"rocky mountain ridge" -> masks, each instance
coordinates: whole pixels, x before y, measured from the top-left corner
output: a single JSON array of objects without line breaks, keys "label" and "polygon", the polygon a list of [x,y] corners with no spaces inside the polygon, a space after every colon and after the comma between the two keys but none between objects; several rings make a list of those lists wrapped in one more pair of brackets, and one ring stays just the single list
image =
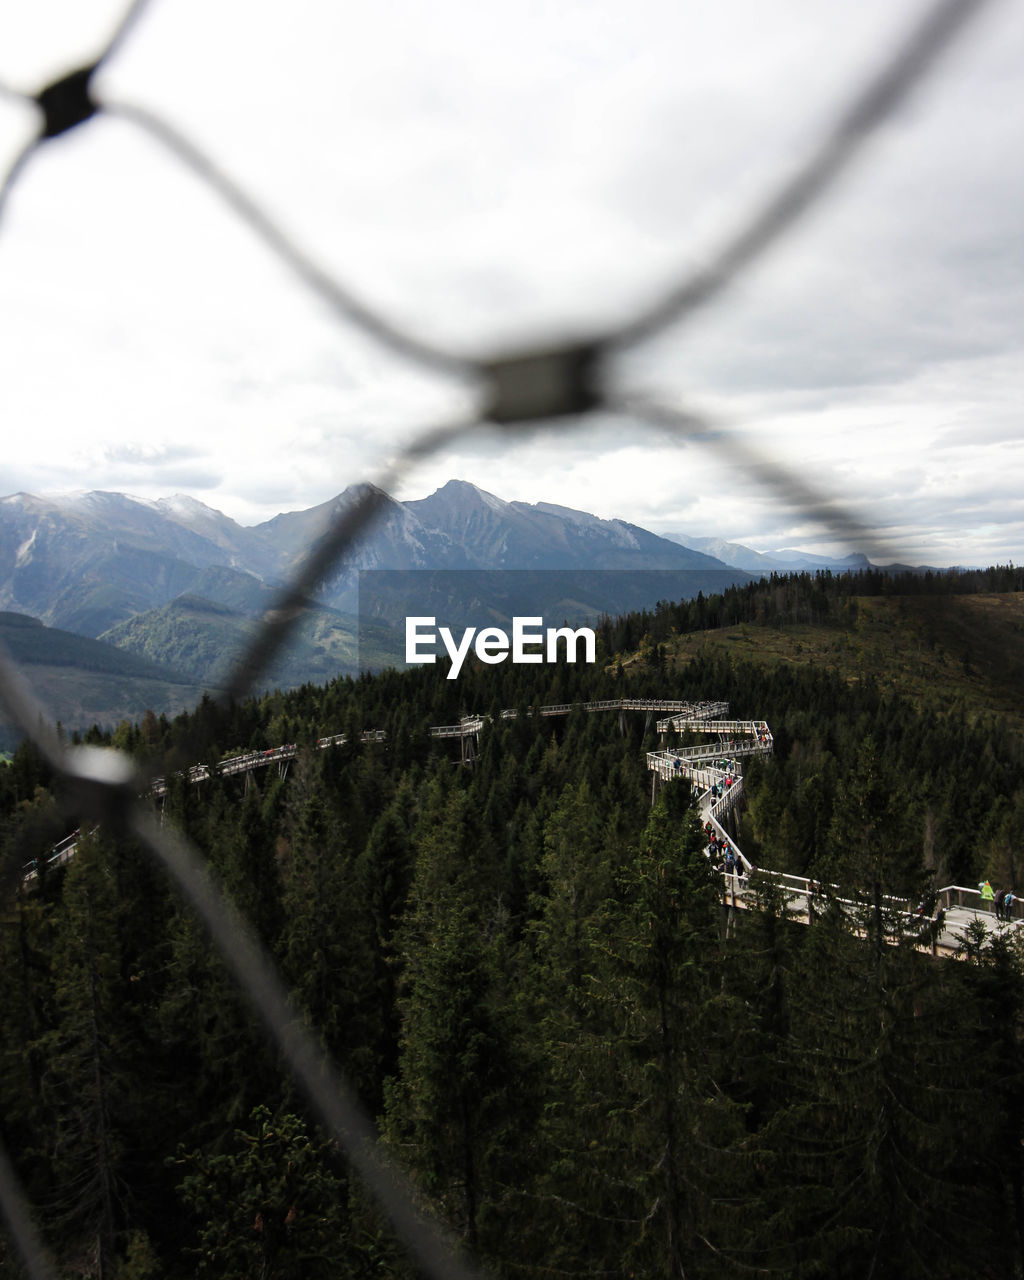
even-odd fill
[{"label": "rocky mountain ridge", "polygon": [[[355,487],[310,510],[286,513],[250,528],[184,495],[153,501],[116,493],[94,492],[44,498],[19,493],[0,500],[0,608],[21,612],[63,629],[94,637],[185,594],[206,596],[220,603],[250,601],[239,610],[255,617],[264,589],[284,582],[334,519],[360,496]],[[620,520],[608,520],[548,503],[507,502],[463,481],[451,481],[429,497],[403,503],[382,494],[380,514],[322,590],[319,602],[337,611],[354,612],[358,572],[362,569],[724,569],[723,561]]]},{"label": "rocky mountain ridge", "polygon": [[[200,690],[220,687],[303,557],[365,490],[354,486],[324,504],[246,527],[186,494],[154,500],[101,491],[42,497],[20,493],[0,500],[0,611],[7,611],[5,633],[32,667],[32,679],[47,705],[68,725],[111,724],[148,706],[169,711],[196,701]],[[407,613],[442,615],[454,625],[535,613],[573,622],[653,606],[658,599],[691,598],[785,565],[746,548],[712,538],[661,537],[626,521],[605,519],[554,503],[507,501],[464,481],[452,480],[425,499],[401,502],[378,492],[379,513],[311,604],[288,648],[265,676],[268,687],[316,683],[397,661],[395,635]],[[356,617],[359,570],[417,570],[364,578],[362,621]],[[54,630],[22,626],[32,618]]]}]

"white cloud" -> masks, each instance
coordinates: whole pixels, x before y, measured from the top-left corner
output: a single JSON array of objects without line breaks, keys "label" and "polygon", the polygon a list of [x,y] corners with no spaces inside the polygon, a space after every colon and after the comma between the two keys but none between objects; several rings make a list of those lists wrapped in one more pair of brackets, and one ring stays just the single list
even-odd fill
[{"label": "white cloud", "polygon": [[[432,341],[475,353],[614,325],[656,297],[678,273],[700,265],[808,150],[913,15],[880,0],[846,6],[730,0],[711,6],[656,0],[537,3],[398,0],[353,10],[314,0],[289,4],[185,1],[151,6],[98,80],[109,99],[144,103],[195,139],[358,296]],[[1024,488],[1019,425],[1024,127],[1018,105],[1024,15],[1004,2],[963,39],[817,211],[720,301],[617,365],[618,380],[720,418],[826,493],[835,493],[898,538],[906,559],[1020,558],[1021,513],[1007,497]],[[323,501],[376,470],[421,425],[462,415],[472,400],[466,387],[411,367],[327,312],[217,199],[157,146],[121,121],[96,119],[38,152],[8,202],[0,228],[0,414],[5,425],[0,490],[131,487],[149,497],[187,487],[233,516],[253,520]],[[647,428],[606,416],[568,431],[552,424],[512,437],[485,430],[409,474],[400,493],[417,497],[456,475],[510,499],[549,500],[663,529],[715,534],[761,546],[830,540],[782,495],[744,474],[722,450],[671,447]],[[123,12],[114,0],[39,0],[0,19],[0,82],[29,90],[92,53]],[[0,97],[0,167],[26,134],[25,108]]]}]

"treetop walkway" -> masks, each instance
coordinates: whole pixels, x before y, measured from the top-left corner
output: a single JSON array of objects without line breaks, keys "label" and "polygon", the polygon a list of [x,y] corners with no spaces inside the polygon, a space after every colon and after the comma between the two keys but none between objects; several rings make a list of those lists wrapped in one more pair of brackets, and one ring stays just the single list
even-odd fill
[{"label": "treetop walkway", "polygon": [[[745,792],[740,760],[773,752],[773,737],[766,721],[725,719],[730,704],[716,701],[689,702],[669,699],[615,699],[581,703],[550,704],[525,710],[528,716],[563,716],[580,707],[586,713],[605,711],[671,712],[656,724],[658,733],[700,733],[708,741],[647,752],[647,765],[655,785],[686,776],[694,788],[702,824],[710,839],[706,852],[721,872],[723,904],[731,909],[749,909],[757,903],[756,879],[773,882],[781,889],[790,918],[809,923],[832,903],[851,913],[864,907],[839,888],[810,878],[754,867],[722,824]],[[975,920],[1013,930],[1024,924],[1024,901],[1015,901],[1006,920],[995,919],[992,902],[982,898],[979,889],[951,885],[936,891],[931,914],[904,899],[884,898],[883,910],[906,931],[916,932],[932,954],[948,955],[962,951],[963,933]],[[296,743],[231,756],[214,765],[196,763],[178,775],[196,786],[214,777],[244,776],[276,764],[282,777],[301,749]],[[491,717],[467,714],[455,725],[431,726],[430,737],[468,739],[480,733]],[[42,860],[47,869],[56,869],[71,860],[84,834],[93,834],[75,830],[51,848]],[[315,745],[318,751],[349,742],[346,734],[320,736]],[[38,877],[40,858],[24,866],[21,880],[29,888]],[[152,781],[148,794],[158,799],[168,794],[167,778],[159,777]],[[385,742],[385,730],[371,729],[359,734],[361,744]],[[500,711],[501,720],[517,718],[519,711],[513,708]],[[723,865],[727,852],[733,855],[733,871]]]},{"label": "treetop walkway", "polygon": [[[698,724],[713,716],[728,713],[728,703],[707,701],[693,702],[675,699],[616,699],[577,703],[550,704],[526,709],[526,716],[565,716],[580,706],[584,712],[614,711],[673,712],[688,724]],[[215,764],[199,763],[190,766],[179,774],[191,784],[199,785],[215,776],[226,777],[251,774],[260,769],[277,766],[280,775],[284,776],[291,761],[297,757],[300,747],[295,742],[262,750],[250,751],[227,758]],[[430,737],[467,739],[477,736],[489,721],[489,717],[481,715],[466,715],[455,725],[432,726],[429,731]],[[45,859],[46,867],[60,867],[72,857],[82,833],[75,831],[51,848]],[[321,736],[316,743],[317,751],[348,743],[347,734]],[[148,794],[156,798],[164,798],[169,788],[165,776],[152,779]],[[378,743],[387,740],[384,729],[369,729],[359,735],[360,743]],[[23,880],[27,883],[37,879],[39,859],[35,859],[23,868]],[[515,719],[520,712],[515,707],[500,711],[501,720]]]},{"label": "treetop walkway", "polygon": [[[569,715],[576,707],[588,713],[607,711],[643,711],[649,713],[671,711],[678,713],[677,718],[687,724],[702,724],[709,718],[727,713],[729,703],[704,701],[695,703],[678,700],[654,699],[612,699],[577,703],[547,704],[535,709],[526,708],[526,716],[538,715],[543,717]],[[473,736],[479,733],[490,717],[479,715],[466,715],[455,725],[435,726],[430,729],[431,737],[448,738]],[[520,712],[515,707],[500,711],[500,719],[515,719]],[[669,722],[659,721],[658,732],[663,732],[662,725]]]},{"label": "treetop walkway", "polygon": [[[773,748],[773,738],[765,721],[709,720],[691,723],[678,716],[659,722],[657,730],[682,729],[717,735],[715,741],[647,753],[647,764],[656,784],[686,776],[695,790],[700,817],[710,841],[705,851],[721,876],[723,905],[728,909],[752,909],[758,905],[758,881],[774,884],[781,891],[788,918],[808,925],[831,906],[837,906],[857,926],[866,906],[835,884],[826,884],[812,878],[754,867],[721,823],[743,794],[744,778],[737,762],[744,757],[769,755]],[[928,905],[886,895],[878,904],[893,939],[901,935],[914,938],[916,946],[938,956],[962,955],[965,932],[977,921],[1003,932],[1018,929],[1024,922],[1024,901],[1015,900],[1002,920],[995,915],[992,901],[982,898],[981,890],[952,885],[936,891]],[[731,852],[732,869],[725,864]]]}]

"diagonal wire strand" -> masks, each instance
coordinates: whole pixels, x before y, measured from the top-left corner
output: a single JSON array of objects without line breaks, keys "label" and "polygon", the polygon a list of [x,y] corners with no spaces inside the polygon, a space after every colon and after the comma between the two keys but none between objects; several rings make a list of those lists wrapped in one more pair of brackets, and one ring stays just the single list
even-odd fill
[{"label": "diagonal wire strand", "polygon": [[632,320],[607,336],[607,346],[621,350],[637,345],[717,297],[794,225],[829,189],[870,139],[871,135],[889,118],[953,42],[992,0],[939,0],[927,13],[888,61],[859,94],[802,168],[789,178],[724,247],[710,265],[687,278]]},{"label": "diagonal wire strand", "polygon": [[450,374],[470,376],[479,375],[479,366],[468,358],[455,355],[407,333],[374,311],[336,280],[275,223],[267,212],[190,140],[158,116],[137,105],[105,102],[102,107],[107,115],[127,121],[161,144],[211,188],[281,261],[340,317],[356,325],[401,356],[418,364]]},{"label": "diagonal wire strand", "polygon": [[98,69],[111,57],[115,54],[127,37],[135,28],[145,9],[149,6],[150,0],[132,0],[117,26],[109,38],[105,47],[94,63],[94,68]]},{"label": "diagonal wire strand", "polygon": [[164,866],[198,914],[250,1004],[285,1057],[295,1077],[314,1106],[323,1126],[338,1142],[423,1270],[435,1280],[480,1280],[480,1273],[461,1260],[454,1241],[416,1208],[403,1176],[380,1151],[376,1132],[343,1079],[296,1017],[281,979],[230,903],[216,890],[204,872],[200,858],[184,838],[159,825],[156,818],[136,803],[127,819],[128,829]]},{"label": "diagonal wire strand", "polygon": [[898,551],[887,541],[879,538],[877,529],[845,500],[839,499],[775,460],[748,440],[727,430],[709,416],[688,410],[675,408],[641,396],[625,396],[611,402],[612,406],[667,432],[678,441],[708,446],[726,455],[730,465],[739,467],[826,531],[853,544],[873,561],[891,562],[899,557]]},{"label": "diagonal wire strand", "polygon": [[[60,741],[50,718],[32,692],[30,687],[4,647],[0,644],[0,706],[4,707],[11,719],[34,744],[51,767],[60,768],[62,754]],[[7,1222],[16,1246],[22,1257],[31,1280],[54,1280],[56,1273],[36,1229],[15,1172],[4,1147],[0,1142],[0,1214]]]},{"label": "diagonal wire strand", "polygon": [[31,95],[22,92],[3,81],[0,81],[0,98],[21,103],[25,103],[33,101]]},{"label": "diagonal wire strand", "polygon": [[21,1191],[17,1176],[3,1145],[0,1141],[0,1216],[6,1219],[12,1239],[25,1265],[30,1280],[57,1280],[57,1273],[54,1269],[52,1261],[37,1231]]},{"label": "diagonal wire strand", "polygon": [[312,595],[331,571],[366,532],[390,500],[388,492],[412,464],[428,456],[476,427],[479,421],[476,417],[438,426],[420,434],[373,482],[363,486],[355,500],[336,515],[325,534],[311,549],[290,583],[266,615],[262,629],[238,663],[229,683],[227,697],[237,701],[249,692],[299,623]]},{"label": "diagonal wire strand", "polygon": [[30,160],[40,143],[41,135],[37,133],[27,140],[15,157],[0,183],[0,222],[2,222],[9,196],[26,169]]},{"label": "diagonal wire strand", "polygon": [[[416,1208],[403,1176],[380,1152],[375,1129],[341,1076],[294,1014],[283,982],[238,913],[210,882],[199,855],[184,838],[162,827],[136,797],[142,781],[127,757],[116,751],[92,748],[64,749],[57,734],[14,662],[0,649],[0,700],[13,720],[34,743],[83,808],[95,818],[123,827],[164,867],[198,915],[251,1006],[284,1057],[328,1133],[336,1139],[419,1264],[435,1280],[480,1280],[477,1272],[459,1260],[454,1242]],[[34,1280],[50,1280],[47,1265],[12,1170],[4,1164],[0,1148],[0,1208],[11,1223]]]}]

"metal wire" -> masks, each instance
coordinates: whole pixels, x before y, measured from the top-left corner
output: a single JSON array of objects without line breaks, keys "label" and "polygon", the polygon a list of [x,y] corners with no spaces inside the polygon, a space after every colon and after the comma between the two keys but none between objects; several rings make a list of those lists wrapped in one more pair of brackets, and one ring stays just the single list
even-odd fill
[{"label": "metal wire", "polygon": [[56,1280],[57,1275],[48,1252],[40,1238],[15,1172],[4,1147],[0,1142],[0,1214],[6,1220],[10,1234],[24,1262],[31,1280]]},{"label": "metal wire", "polygon": [[417,437],[374,483],[365,485],[352,503],[338,512],[322,538],[313,546],[288,586],[267,612],[262,627],[249,648],[238,661],[229,682],[227,699],[238,700],[250,691],[300,622],[315,590],[345,555],[351,551],[389,501],[388,492],[411,465],[457,439],[477,425],[477,419],[468,419],[461,422],[440,426]]},{"label": "metal wire", "polygon": [[191,141],[167,122],[141,107],[124,103],[105,103],[104,110],[110,115],[132,123],[164,146],[223,199],[235,213],[291,271],[342,319],[354,323],[368,334],[406,359],[447,373],[472,377],[480,371],[475,362],[438,348],[404,331],[376,312],[330,275],[272,220],[268,213]]},{"label": "metal wire", "polygon": [[114,55],[128,36],[136,27],[145,10],[149,7],[150,0],[132,0],[124,14],[109,38],[103,50],[93,64],[95,68],[99,68]]},{"label": "metal wire", "polygon": [[19,179],[28,166],[30,160],[37,148],[40,137],[36,136],[29,139],[18,153],[8,169],[0,185],[0,224],[2,222],[8,199]]},{"label": "metal wire", "polygon": [[[129,122],[175,156],[224,200],[248,229],[346,324],[353,324],[409,361],[479,386],[479,415],[421,433],[338,517],[309,553],[237,667],[230,683],[231,696],[243,696],[279,651],[316,589],[351,550],[383,507],[385,492],[412,465],[486,422],[515,426],[550,422],[561,429],[595,409],[623,410],[678,439],[728,450],[730,462],[780,494],[808,518],[856,539],[865,549],[882,549],[867,520],[745,440],[741,441],[701,414],[673,408],[640,395],[620,396],[607,386],[609,358],[632,348],[718,298],[814,206],[989,0],[943,0],[932,6],[829,130],[808,160],[743,225],[707,268],[670,286],[633,318],[581,344],[537,351],[499,352],[484,362],[447,351],[405,331],[374,310],[314,260],[217,164],[167,121],[133,104],[97,101],[92,94],[92,74],[120,50],[139,21],[149,0],[134,0],[96,60],[31,96],[0,84],[2,95],[35,102],[44,113],[39,132],[21,148],[0,184],[0,220],[10,194],[47,138],[103,114]],[[128,831],[163,866],[201,918],[238,984],[314,1105],[321,1121],[365,1179],[419,1265],[432,1277],[474,1276],[443,1231],[417,1211],[406,1178],[381,1158],[372,1124],[359,1109],[343,1080],[292,1015],[285,986],[240,919],[203,873],[201,856],[181,837],[159,827],[138,798],[144,783],[131,764],[111,752],[67,751],[16,665],[0,651],[0,701],[85,814]],[[0,1149],[0,1204],[32,1280],[49,1280],[54,1273],[5,1153]]]},{"label": "metal wire", "polygon": [[800,512],[802,516],[829,533],[850,541],[875,562],[892,562],[899,549],[889,540],[880,539],[870,522],[845,500],[839,499],[794,470],[775,461],[748,439],[715,422],[710,416],[687,409],[675,408],[642,396],[624,396],[614,402],[621,410],[664,431],[681,443],[691,443],[710,448],[727,456],[730,463]]},{"label": "metal wire", "polygon": [[662,299],[612,334],[608,340],[620,350],[637,344],[719,296],[727,286],[777,242],[823,196],[878,129],[902,103],[971,20],[977,17],[990,0],[943,0],[927,12],[890,59],[869,82],[803,166],[747,221],[709,267],[671,288]]}]

